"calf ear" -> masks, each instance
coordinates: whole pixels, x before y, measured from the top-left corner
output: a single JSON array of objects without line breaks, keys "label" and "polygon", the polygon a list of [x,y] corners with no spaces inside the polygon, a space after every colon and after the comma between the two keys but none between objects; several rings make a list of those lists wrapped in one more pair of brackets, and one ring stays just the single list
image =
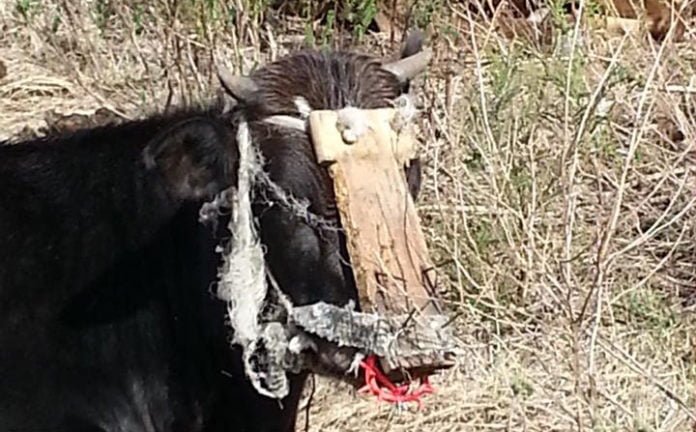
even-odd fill
[{"label": "calf ear", "polygon": [[166,184],[167,188],[179,199],[190,200],[212,197],[236,182],[232,177],[232,164],[237,158],[234,137],[229,127],[212,119],[200,118],[181,122],[160,133],[147,144],[143,153],[144,162],[147,169],[157,171]]}]

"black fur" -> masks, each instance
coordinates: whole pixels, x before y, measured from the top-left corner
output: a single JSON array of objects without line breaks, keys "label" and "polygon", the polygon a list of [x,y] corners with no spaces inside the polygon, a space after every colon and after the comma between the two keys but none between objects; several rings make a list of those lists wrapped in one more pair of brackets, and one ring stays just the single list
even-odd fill
[{"label": "black fur", "polygon": [[[293,377],[292,393],[281,403],[258,395],[243,375],[238,350],[230,348],[224,305],[214,297],[214,282],[220,261],[214,248],[226,235],[223,219],[217,232],[197,222],[200,205],[236,181],[235,127],[243,112],[263,151],[271,178],[292,195],[309,200],[311,211],[337,222],[327,173],[316,165],[308,137],[257,122],[264,114],[295,113],[294,96],[304,96],[314,109],[340,108],[347,104],[367,108],[384,106],[401,91],[398,81],[370,58],[358,55],[304,52],[262,69],[253,75],[263,92],[256,104],[237,106],[233,112],[222,116],[217,108],[185,111],[53,137],[0,145],[0,416],[0,431],[105,432],[170,431],[292,431],[305,375]],[[347,264],[344,241],[337,231],[320,231],[283,207],[259,202],[256,206],[269,265],[282,289],[299,305],[321,300],[341,304],[357,297]]]}]

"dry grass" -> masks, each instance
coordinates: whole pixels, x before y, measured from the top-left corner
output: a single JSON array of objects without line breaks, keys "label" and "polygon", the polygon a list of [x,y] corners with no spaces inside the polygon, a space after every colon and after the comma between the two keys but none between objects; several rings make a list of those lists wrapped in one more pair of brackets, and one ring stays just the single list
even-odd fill
[{"label": "dry grass", "polygon": [[[688,431],[696,424],[694,319],[696,260],[694,252],[696,95],[694,34],[687,43],[656,45],[638,39],[604,38],[598,33],[577,32],[577,42],[539,48],[503,40],[484,28],[465,32],[445,7],[431,18],[436,56],[430,73],[417,84],[424,106],[423,127],[426,182],[419,207],[436,261],[450,288],[450,302],[461,314],[455,325],[468,350],[459,367],[436,379],[437,394],[425,399],[425,410],[399,412],[319,379],[310,412],[310,431],[507,430]],[[248,14],[249,1],[239,0],[229,7],[201,1],[171,9],[166,2],[96,2],[51,0],[43,3],[8,0],[0,3],[0,59],[7,67],[7,76],[0,79],[0,129],[4,138],[41,125],[46,111],[91,112],[103,105],[128,118],[166,107],[167,103],[192,102],[210,94],[212,60],[223,60],[234,69],[246,70],[298,46],[309,28],[301,17],[280,21],[258,9]],[[384,36],[369,35],[360,47],[384,55],[388,45]],[[571,28],[565,42],[574,40]]]}]

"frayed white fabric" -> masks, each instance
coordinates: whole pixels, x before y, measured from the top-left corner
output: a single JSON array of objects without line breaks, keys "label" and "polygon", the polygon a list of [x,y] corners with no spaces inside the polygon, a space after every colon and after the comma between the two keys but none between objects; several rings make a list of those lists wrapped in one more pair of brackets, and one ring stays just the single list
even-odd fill
[{"label": "frayed white fabric", "polygon": [[415,102],[412,95],[403,94],[394,100],[393,104],[397,112],[392,125],[395,131],[400,131],[414,120],[418,112]]},{"label": "frayed white fabric", "polygon": [[257,155],[252,146],[247,122],[243,121],[238,125],[237,141],[239,152],[238,186],[231,196],[231,218],[228,226],[232,234],[230,249],[225,256],[223,267],[220,275],[219,296],[229,303],[228,314],[231,323],[234,328],[234,342],[244,346],[255,340],[259,336],[258,314],[262,307],[267,291],[264,255],[254,224],[251,205],[253,180],[261,170],[261,164]]},{"label": "frayed white fabric", "polygon": [[[276,339],[282,336],[277,327],[261,328],[259,319],[268,291],[264,251],[258,237],[252,212],[253,183],[262,171],[262,160],[252,144],[248,124],[243,119],[239,124],[236,138],[239,151],[238,186],[227,196],[230,201],[231,215],[229,227],[233,237],[228,249],[224,254],[223,266],[219,273],[218,296],[227,303],[228,318],[234,334],[232,342],[242,347],[245,372],[259,393],[274,398],[285,396],[288,392],[287,383],[274,384],[269,390],[269,373],[259,369],[258,359],[256,359],[259,341],[266,339]],[[283,347],[276,347],[275,353],[268,353],[273,359]]]}]

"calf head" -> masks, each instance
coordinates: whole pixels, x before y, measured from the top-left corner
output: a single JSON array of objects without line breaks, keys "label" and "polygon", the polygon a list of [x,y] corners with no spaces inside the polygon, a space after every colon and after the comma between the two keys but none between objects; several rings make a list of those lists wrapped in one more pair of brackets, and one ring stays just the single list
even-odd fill
[{"label": "calf head", "polygon": [[[302,51],[269,64],[246,76],[233,76],[221,68],[220,79],[228,98],[227,104],[235,118],[246,118],[254,145],[260,150],[265,178],[256,189],[253,209],[259,223],[259,236],[263,245],[267,268],[282,293],[296,306],[322,302],[343,306],[352,302],[359,308],[357,292],[335,202],[331,180],[326,169],[318,165],[309,134],[305,131],[267,122],[268,117],[282,115],[304,120],[311,110],[332,110],[350,107],[369,109],[392,107],[396,99],[408,90],[410,80],[424,69],[428,61],[428,53],[422,50],[421,34],[415,33],[409,36],[399,59],[389,64],[361,53]],[[314,371],[350,380],[346,375],[354,359],[351,350],[323,344],[316,352]],[[420,164],[416,158],[404,171],[412,196],[416,198],[420,185]]]}]

